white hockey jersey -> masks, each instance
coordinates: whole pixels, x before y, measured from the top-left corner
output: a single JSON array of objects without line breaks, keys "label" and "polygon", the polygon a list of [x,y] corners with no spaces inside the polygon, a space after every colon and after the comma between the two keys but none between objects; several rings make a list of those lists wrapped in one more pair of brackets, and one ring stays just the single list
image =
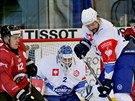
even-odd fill
[{"label": "white hockey jersey", "polygon": [[45,91],[45,95],[53,95],[60,96],[64,94],[68,94],[72,92],[74,90],[76,90],[78,93],[81,89],[82,88],[87,85],[85,74],[85,64],[80,60],[76,58],[77,59],[73,59],[73,63],[71,67],[67,70],[66,70],[62,67],[61,66],[59,63],[57,63],[56,55],[50,55],[52,56],[47,56],[41,59],[38,65],[38,71],[37,75],[40,76],[40,77],[45,79],[46,87]]},{"label": "white hockey jersey", "polygon": [[113,24],[106,20],[102,18],[101,19],[99,28],[97,32],[93,34],[93,32],[89,30],[86,26],[84,26],[83,24],[82,29],[84,33],[84,38],[88,39],[91,42],[92,46],[93,50],[94,48],[95,53],[99,55],[103,61],[105,70],[105,78],[111,79],[113,75],[113,71],[115,64],[116,61],[120,55],[123,49],[128,43],[128,41],[126,41],[122,35],[117,29],[117,28],[113,26]]}]

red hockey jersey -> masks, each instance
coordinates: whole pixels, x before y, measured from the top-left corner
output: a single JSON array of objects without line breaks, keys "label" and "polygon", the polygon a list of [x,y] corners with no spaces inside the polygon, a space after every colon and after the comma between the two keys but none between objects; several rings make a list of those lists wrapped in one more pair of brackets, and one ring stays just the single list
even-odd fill
[{"label": "red hockey jersey", "polygon": [[21,43],[19,48],[18,49],[18,54],[20,55],[16,55],[12,52],[4,45],[0,46],[0,92],[6,92],[10,94],[12,96],[13,96],[21,89],[25,87],[28,83],[28,81],[26,77],[26,52],[25,54],[26,48],[25,50],[24,44]]}]

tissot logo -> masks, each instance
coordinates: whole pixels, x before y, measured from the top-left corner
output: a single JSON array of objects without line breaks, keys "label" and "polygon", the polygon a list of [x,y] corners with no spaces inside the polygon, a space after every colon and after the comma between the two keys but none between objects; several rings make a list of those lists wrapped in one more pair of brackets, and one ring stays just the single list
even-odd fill
[{"label": "tissot logo", "polygon": [[75,33],[76,35],[78,30],[76,29],[25,29],[23,36],[23,38],[28,39],[44,39],[59,38],[75,38]]}]

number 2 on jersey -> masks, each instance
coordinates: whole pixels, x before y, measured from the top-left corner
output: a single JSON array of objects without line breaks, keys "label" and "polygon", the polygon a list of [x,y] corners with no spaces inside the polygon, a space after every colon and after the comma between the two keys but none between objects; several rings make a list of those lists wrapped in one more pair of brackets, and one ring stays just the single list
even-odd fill
[{"label": "number 2 on jersey", "polygon": [[63,82],[67,82],[67,77],[63,77]]}]

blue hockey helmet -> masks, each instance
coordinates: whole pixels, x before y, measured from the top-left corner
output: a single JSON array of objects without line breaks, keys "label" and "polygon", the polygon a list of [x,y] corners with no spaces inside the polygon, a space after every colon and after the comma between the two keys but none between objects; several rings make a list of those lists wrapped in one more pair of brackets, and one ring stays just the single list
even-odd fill
[{"label": "blue hockey helmet", "polygon": [[58,51],[57,58],[58,56],[58,61],[61,65],[61,66],[66,68],[66,69],[70,68],[72,64],[73,52],[71,47],[67,45],[63,45],[63,47],[62,45]]}]

